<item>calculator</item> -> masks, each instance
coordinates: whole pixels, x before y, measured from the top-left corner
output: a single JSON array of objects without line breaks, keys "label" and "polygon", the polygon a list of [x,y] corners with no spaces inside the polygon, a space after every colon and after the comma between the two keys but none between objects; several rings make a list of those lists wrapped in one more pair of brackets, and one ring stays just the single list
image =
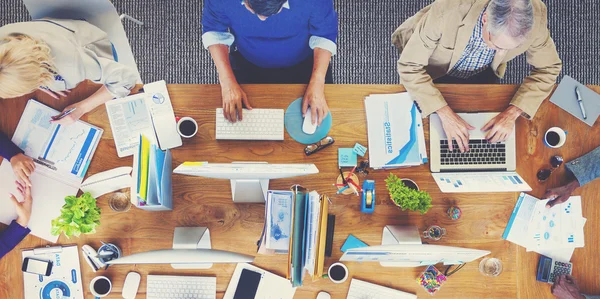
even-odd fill
[{"label": "calculator", "polygon": [[568,262],[564,262],[558,261],[548,257],[541,255],[539,261],[537,275],[537,281],[546,282],[553,285],[556,278],[561,275],[572,275],[572,263]]}]

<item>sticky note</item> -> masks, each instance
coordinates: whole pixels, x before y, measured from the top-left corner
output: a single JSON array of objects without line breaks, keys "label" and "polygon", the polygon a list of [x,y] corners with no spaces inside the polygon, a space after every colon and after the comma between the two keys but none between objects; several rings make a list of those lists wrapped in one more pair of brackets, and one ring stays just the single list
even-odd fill
[{"label": "sticky note", "polygon": [[353,149],[353,152],[362,157],[366,154],[367,148],[364,146],[358,143],[356,143]]},{"label": "sticky note", "polygon": [[347,250],[357,248],[367,247],[368,245],[362,241],[351,234],[350,234],[346,240],[341,248],[341,251],[345,253]]},{"label": "sticky note", "polygon": [[354,152],[352,148],[339,148],[338,151],[338,161],[339,167],[353,167],[357,165],[357,156],[355,152]]}]

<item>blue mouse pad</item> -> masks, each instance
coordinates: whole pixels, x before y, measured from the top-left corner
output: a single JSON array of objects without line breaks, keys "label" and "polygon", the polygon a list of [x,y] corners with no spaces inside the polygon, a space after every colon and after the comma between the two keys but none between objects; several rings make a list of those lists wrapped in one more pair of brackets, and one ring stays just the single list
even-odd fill
[{"label": "blue mouse pad", "polygon": [[329,113],[317,128],[314,134],[305,134],[302,129],[304,119],[302,115],[302,98],[298,98],[290,104],[286,110],[285,115],[284,122],[286,130],[291,138],[302,144],[312,144],[317,142],[326,137],[331,129],[332,121],[331,113]]}]

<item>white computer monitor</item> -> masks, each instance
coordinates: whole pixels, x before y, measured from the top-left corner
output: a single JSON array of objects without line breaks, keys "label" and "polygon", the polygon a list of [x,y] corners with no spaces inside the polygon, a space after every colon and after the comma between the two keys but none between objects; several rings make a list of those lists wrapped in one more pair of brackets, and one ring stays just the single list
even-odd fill
[{"label": "white computer monitor", "polygon": [[226,251],[211,249],[168,249],[164,250],[157,250],[133,254],[106,262],[110,265],[135,264],[171,264],[175,265],[182,264],[225,263],[249,263],[254,261],[254,257],[247,255]]},{"label": "white computer monitor", "polygon": [[244,162],[222,163],[194,162],[184,162],[175,169],[172,173],[220,179],[229,179],[231,183],[232,200],[237,203],[264,203],[266,198],[270,179],[275,179],[292,177],[320,173],[315,164],[269,164],[265,162]]},{"label": "white computer monitor", "polygon": [[381,245],[350,249],[342,256],[341,261],[372,262],[379,262],[382,266],[399,267],[414,267],[438,264],[443,263],[446,265],[460,264],[473,261],[490,253],[490,251],[439,245],[421,244],[393,244],[391,245]]}]

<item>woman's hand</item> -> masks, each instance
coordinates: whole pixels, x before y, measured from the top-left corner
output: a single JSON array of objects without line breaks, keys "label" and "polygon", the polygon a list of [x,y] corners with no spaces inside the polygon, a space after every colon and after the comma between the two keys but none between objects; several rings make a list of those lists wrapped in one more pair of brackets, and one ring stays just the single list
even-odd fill
[{"label": "woman's hand", "polygon": [[17,189],[22,195],[24,200],[20,203],[13,194],[10,194],[10,198],[15,206],[18,217],[17,216],[16,222],[23,227],[27,227],[31,216],[32,208],[31,186],[26,186],[16,181]]},{"label": "woman's hand", "polygon": [[55,99],[59,99],[61,97],[67,97],[68,95],[71,91],[70,89],[62,91],[53,91],[46,87],[39,87],[38,90],[39,90],[50,96]]},{"label": "woman's hand", "polygon": [[[62,125],[69,125],[74,123],[80,119],[86,112],[87,114],[87,109],[85,109],[85,105],[83,105],[81,101],[72,105],[68,106],[63,110],[61,114],[54,116],[51,122]],[[63,116],[63,114],[67,114]]]},{"label": "woman's hand", "polygon": [[35,164],[32,159],[28,157],[21,153],[19,153],[11,158],[10,161],[13,171],[15,175],[20,181],[22,183],[27,186],[31,186],[31,182],[29,178],[35,169]]}]

